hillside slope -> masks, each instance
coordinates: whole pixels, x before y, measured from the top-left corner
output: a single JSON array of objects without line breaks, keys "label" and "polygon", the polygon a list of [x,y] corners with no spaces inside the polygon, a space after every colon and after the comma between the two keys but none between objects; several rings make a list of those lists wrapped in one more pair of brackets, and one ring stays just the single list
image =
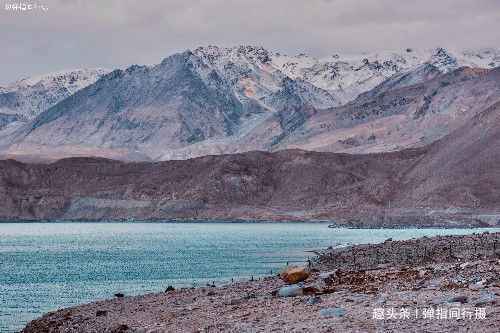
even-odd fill
[{"label": "hillside slope", "polygon": [[404,187],[400,194],[401,202],[406,205],[431,206],[452,204],[459,206],[473,208],[499,208],[500,196],[500,170],[498,166],[500,162],[500,103],[496,103],[474,117],[462,127],[429,147],[429,151],[416,168],[407,174]]}]

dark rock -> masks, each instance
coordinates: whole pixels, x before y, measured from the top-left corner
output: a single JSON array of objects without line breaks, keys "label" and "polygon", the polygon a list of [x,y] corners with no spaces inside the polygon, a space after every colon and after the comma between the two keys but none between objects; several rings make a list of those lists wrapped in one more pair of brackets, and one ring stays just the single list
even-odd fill
[{"label": "dark rock", "polygon": [[119,324],[115,326],[110,330],[110,333],[124,333],[129,332],[130,327],[128,325],[124,324]]},{"label": "dark rock", "polygon": [[168,286],[165,291],[166,292],[176,291],[174,290],[176,289],[172,286]]},{"label": "dark rock", "polygon": [[108,311],[104,310],[97,310],[96,313],[96,317],[107,316]]},{"label": "dark rock", "polygon": [[304,285],[303,290],[304,295],[313,295],[317,294],[321,292],[320,288],[316,286],[305,286]]},{"label": "dark rock", "polygon": [[468,297],[464,295],[461,295],[453,297],[448,300],[448,303],[457,303],[455,302],[461,303],[463,304],[468,302]]},{"label": "dark rock", "polygon": [[307,305],[313,305],[317,304],[321,302],[321,298],[317,296],[312,296],[314,297],[309,297],[306,302]]},{"label": "dark rock", "polygon": [[228,304],[232,305],[236,305],[240,304],[244,302],[244,299],[240,298],[233,298],[228,301]]},{"label": "dark rock", "polygon": [[115,293],[114,296],[118,298],[123,298],[125,295],[122,293]]}]

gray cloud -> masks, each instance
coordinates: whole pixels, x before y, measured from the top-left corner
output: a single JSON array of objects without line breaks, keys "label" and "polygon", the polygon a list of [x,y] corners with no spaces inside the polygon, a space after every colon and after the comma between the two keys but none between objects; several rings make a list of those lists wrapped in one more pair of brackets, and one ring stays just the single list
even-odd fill
[{"label": "gray cloud", "polygon": [[383,49],[424,48],[439,46],[460,48],[500,46],[500,0],[426,0],[414,1],[392,0],[269,0],[240,1],[236,0],[133,0],[38,0],[50,9],[46,12],[37,11],[18,13],[4,10],[5,4],[19,0],[4,0],[0,9],[0,39],[2,43],[0,70],[0,83],[4,84],[24,76],[71,68],[100,67],[112,68],[134,63],[156,63],[171,53],[210,44],[229,46],[241,44],[257,44],[272,50],[295,54],[305,52],[320,56],[340,52],[374,51]]}]

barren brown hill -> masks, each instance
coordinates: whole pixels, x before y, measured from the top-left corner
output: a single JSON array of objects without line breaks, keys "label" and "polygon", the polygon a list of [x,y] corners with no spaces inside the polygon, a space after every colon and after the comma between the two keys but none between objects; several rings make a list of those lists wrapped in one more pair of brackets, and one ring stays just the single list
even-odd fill
[{"label": "barren brown hill", "polygon": [[159,219],[171,218],[292,219],[298,220],[331,219],[350,225],[449,225],[450,221],[476,225],[497,225],[500,217],[497,211],[500,200],[500,133],[500,102],[472,118],[470,122],[443,139],[426,147],[390,153],[356,155],[289,150],[276,152],[253,152],[230,155],[209,156],[180,161],[128,163],[98,158],[69,158],[50,164],[27,164],[11,160],[0,161],[0,218],[5,219]]},{"label": "barren brown hill", "polygon": [[428,151],[419,163],[417,167],[412,169],[405,177],[404,186],[399,195],[405,205],[413,204],[419,206],[444,206],[452,204],[460,207],[496,209],[500,206],[500,135],[500,103],[497,103],[474,117],[465,125],[429,147]]},{"label": "barren brown hill", "polygon": [[375,208],[385,205],[384,200],[400,187],[398,178],[422,156],[424,150],[415,150],[379,155],[354,155],[310,152],[291,150],[274,153],[254,152],[232,155],[210,156],[182,161],[171,161],[155,163],[128,163],[96,158],[76,158],[66,159],[50,164],[26,164],[11,160],[0,161],[0,217],[5,218],[40,219],[59,218],[95,219],[100,218],[166,218],[170,217],[191,218],[217,217],[234,218],[310,218],[329,212],[350,211],[361,208]]}]

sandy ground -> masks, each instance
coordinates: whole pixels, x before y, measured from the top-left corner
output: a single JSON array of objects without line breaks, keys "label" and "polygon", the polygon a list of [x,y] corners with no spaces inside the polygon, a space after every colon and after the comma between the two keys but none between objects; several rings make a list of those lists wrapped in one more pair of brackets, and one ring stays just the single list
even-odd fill
[{"label": "sandy ground", "polygon": [[[286,284],[278,277],[269,277],[255,281],[241,282],[224,286],[177,290],[134,297],[122,297],[53,312],[29,323],[23,332],[452,332],[498,332],[500,323],[500,262],[495,242],[500,239],[500,233],[481,236],[463,236],[428,238],[422,241],[387,242],[372,246],[356,246],[345,249],[327,251],[313,264],[311,276],[299,285],[293,285],[294,291],[302,295],[287,297],[279,296]],[[412,247],[415,252],[432,251],[431,244],[441,245],[445,240],[459,244],[483,243],[483,248],[450,257],[451,250],[444,250],[430,262],[395,264],[390,260],[405,247]],[[366,253],[377,253],[379,261],[373,261],[369,254],[358,258],[354,266],[351,260],[346,262],[337,259],[350,253],[357,253],[367,248],[375,250]],[[491,251],[479,251],[487,248],[488,244],[492,245]]]}]

